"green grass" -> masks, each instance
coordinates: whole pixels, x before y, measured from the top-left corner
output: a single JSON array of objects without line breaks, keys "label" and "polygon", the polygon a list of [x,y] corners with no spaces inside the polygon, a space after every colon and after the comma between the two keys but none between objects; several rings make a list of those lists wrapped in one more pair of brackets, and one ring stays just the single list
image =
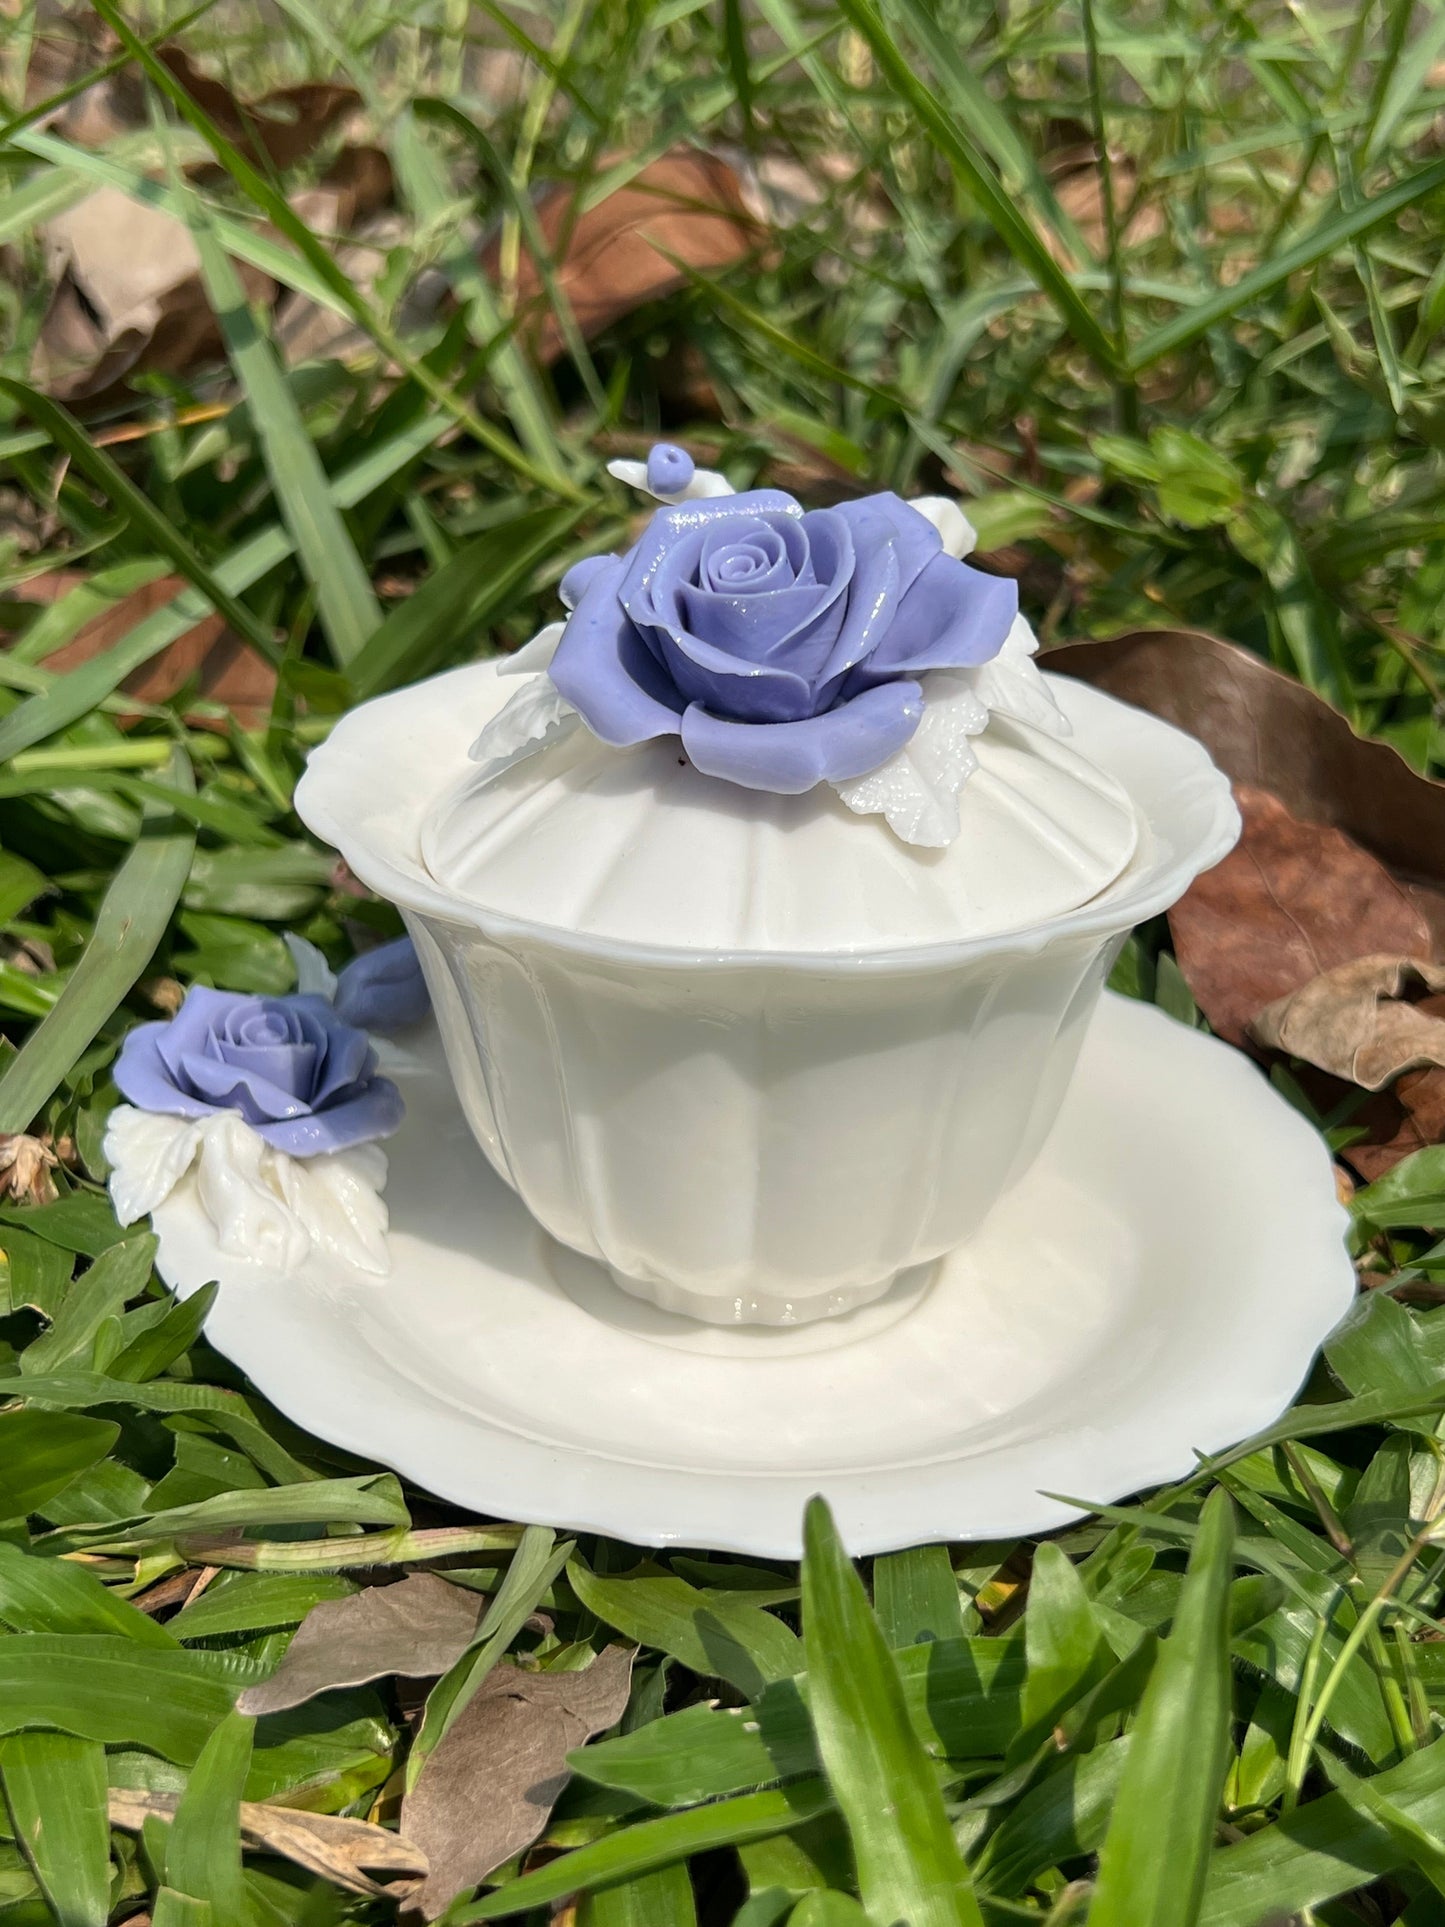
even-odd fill
[{"label": "green grass", "polygon": [[[289,928],[343,961],[359,925],[394,932],[392,910],[345,893],[289,808],[304,752],[353,701],[531,635],[576,556],[618,541],[633,510],[602,464],[666,431],[746,484],[771,480],[818,501],[860,487],[957,491],[1048,640],[1161,623],[1223,632],[1301,678],[1426,773],[1445,769],[1440,612],[1445,599],[1445,6],[1307,7],[1158,0],[1139,8],[902,0],[632,0],[530,11],[449,0],[212,4],[184,27],[184,44],[243,97],[319,75],[350,82],[395,170],[399,205],[378,278],[359,288],[285,202],[330,156],[281,177],[241,150],[155,59],[171,15],[103,0],[138,119],[103,148],[75,147],[24,105],[37,21],[22,3],[0,48],[0,376],[0,913],[0,1123],[73,1143],[54,1206],[0,1206],[0,1782],[0,1923],[387,1921],[397,1910],[239,1842],[240,1798],[395,1822],[401,1789],[501,1651],[475,1647],[414,1728],[389,1680],[249,1725],[229,1711],[314,1603],[428,1559],[529,1603],[541,1572],[550,1630],[503,1621],[512,1656],[566,1666],[618,1633],[643,1641],[625,1730],[583,1752],[546,1837],[576,1858],[511,1864],[457,1917],[541,1920],[579,1886],[584,1923],[1003,1922],[1445,1922],[1445,1669],[1438,1621],[1445,1500],[1445,1253],[1419,1225],[1445,1216],[1445,1152],[1427,1152],[1359,1204],[1355,1236],[1373,1284],[1287,1421],[1176,1488],[1109,1509],[1053,1542],[919,1548],[873,1561],[861,1592],[819,1511],[804,1568],[634,1554],[586,1537],[555,1572],[535,1541],[455,1515],[282,1422],[203,1341],[204,1302],[171,1308],[135,1235],[121,1241],[99,1182],[111,1059],[121,1034],[189,981],[285,990]],[[572,355],[538,372],[512,308],[534,186],[570,182],[588,207],[676,143],[724,145],[786,215],[766,250],[625,314],[583,349],[557,273],[543,277]],[[170,212],[193,233],[230,365],[154,374],[80,424],[25,392],[48,292],[40,224],[104,180]],[[121,724],[120,683],[214,607],[279,670],[275,705],[258,728],[185,694]],[[234,263],[260,267],[350,326],[342,360],[288,367]],[[85,621],[166,572],[190,586],[64,676],[46,664]],[[130,1599],[208,1565],[217,1575],[179,1621],[137,1613]],[[106,1788],[181,1795],[173,1819],[111,1829]],[[712,1678],[702,1620],[725,1608],[741,1657],[731,1680]],[[27,584],[60,567],[79,577],[48,607],[25,599]],[[499,274],[478,270],[474,233],[500,227]]]}]

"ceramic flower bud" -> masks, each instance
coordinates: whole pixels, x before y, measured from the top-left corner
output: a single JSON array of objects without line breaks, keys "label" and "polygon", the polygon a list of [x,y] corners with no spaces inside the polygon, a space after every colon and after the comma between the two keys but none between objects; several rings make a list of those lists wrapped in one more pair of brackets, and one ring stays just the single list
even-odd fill
[{"label": "ceramic flower bud", "polygon": [[387,1165],[375,1142],[398,1128],[404,1106],[395,1085],[377,1073],[377,1056],[365,1032],[346,1022],[323,995],[249,996],[193,986],[173,1020],[139,1025],[126,1034],[113,1073],[126,1104],[112,1113],[106,1140],[112,1197],[122,1224],[148,1214],[196,1167],[196,1184],[225,1250],[279,1264],[298,1263],[314,1242],[338,1252],[366,1271],[384,1271],[386,1214],[379,1196]]},{"label": "ceramic flower bud", "polygon": [[430,1011],[429,995],[413,941],[407,936],[358,954],[338,974],[333,1002],[336,1014],[345,1022],[367,1031],[388,1033],[418,1024]]}]

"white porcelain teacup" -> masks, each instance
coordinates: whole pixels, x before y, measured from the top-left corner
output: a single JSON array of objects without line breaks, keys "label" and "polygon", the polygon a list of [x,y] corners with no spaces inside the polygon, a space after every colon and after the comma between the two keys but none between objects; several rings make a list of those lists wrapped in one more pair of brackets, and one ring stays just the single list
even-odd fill
[{"label": "white porcelain teacup", "polygon": [[350,712],[314,756],[296,795],[299,812],[369,886],[399,906],[421,954],[452,1074],[471,1127],[487,1156],[551,1236],[608,1266],[620,1284],[664,1307],[715,1322],[794,1323],[848,1310],[883,1294],[896,1277],[962,1243],[1034,1159],[1056,1114],[1098,995],[1128,930],[1168,906],[1234,843],[1239,824],[1227,782],[1193,738],[1079,683],[1048,679],[1084,750],[1124,786],[1141,820],[1139,844],[1123,872],[1082,907],[1010,933],[972,941],[860,950],[724,952],[711,945],[644,945],[495,913],[438,883],[423,854],[426,823],[439,795],[458,779],[494,669],[483,663],[402,691]]}]

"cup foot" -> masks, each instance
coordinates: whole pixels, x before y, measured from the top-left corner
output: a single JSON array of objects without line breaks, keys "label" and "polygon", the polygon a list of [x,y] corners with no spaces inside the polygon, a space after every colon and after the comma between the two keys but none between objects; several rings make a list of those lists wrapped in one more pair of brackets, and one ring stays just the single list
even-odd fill
[{"label": "cup foot", "polygon": [[[644,1281],[628,1276],[612,1266],[606,1270],[618,1289],[669,1314],[724,1328],[762,1327],[775,1330],[822,1324],[850,1314],[887,1297],[903,1274],[896,1274],[864,1287],[841,1289],[796,1299],[766,1294],[741,1294],[731,1299],[665,1282]],[[925,1275],[931,1266],[913,1268]]]},{"label": "cup foot", "polygon": [[[925,1300],[940,1268],[939,1260],[904,1269],[875,1293],[864,1294],[847,1309],[785,1324],[717,1320],[661,1306],[648,1288],[542,1235],[548,1272],[565,1295],[600,1324],[674,1351],[707,1357],[790,1358],[841,1349],[874,1338],[912,1314]],[[694,1303],[694,1294],[680,1293],[681,1300]]]}]

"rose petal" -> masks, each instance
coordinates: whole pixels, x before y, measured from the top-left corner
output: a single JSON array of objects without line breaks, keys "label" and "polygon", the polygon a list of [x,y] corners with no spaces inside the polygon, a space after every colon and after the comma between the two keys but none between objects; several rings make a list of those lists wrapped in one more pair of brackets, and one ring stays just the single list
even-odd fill
[{"label": "rose petal", "polygon": [[893,675],[977,666],[997,656],[1017,615],[1018,593],[1014,579],[993,576],[940,553],[934,556],[898,603],[890,629],[870,656],[855,668],[847,689],[865,688]]},{"label": "rose petal", "polygon": [[343,1150],[392,1134],[402,1123],[405,1106],[399,1090],[389,1079],[374,1077],[352,1097],[321,1111],[290,1119],[256,1123],[253,1127],[269,1144],[293,1156],[304,1157]]},{"label": "rose petal", "polygon": [[[760,516],[682,535],[649,581],[632,588],[632,570],[619,593],[642,634],[653,644],[684,698],[727,718],[762,723],[797,720],[813,715],[821,705],[815,678],[829,658],[851,606],[848,591],[855,564],[849,528],[824,511],[797,521],[780,515],[774,519],[780,531],[792,522],[798,534],[787,536],[790,554],[807,548],[818,586],[797,596],[783,588],[764,598],[736,598],[730,620],[692,582],[709,541],[747,537],[765,524]],[[721,631],[715,634],[710,612],[717,612]]]},{"label": "rose petal", "polygon": [[905,593],[930,561],[942,551],[942,537],[933,523],[892,491],[887,491],[837,504],[831,513],[843,519],[850,527],[859,554],[886,541],[892,549],[898,564],[900,593]]},{"label": "rose petal", "polygon": [[977,532],[955,500],[947,497],[933,496],[913,499],[908,505],[938,530],[945,553],[961,560],[977,547]]},{"label": "rose petal", "polygon": [[177,1087],[173,1068],[162,1053],[162,1044],[168,1041],[167,1035],[179,1021],[179,1016],[170,1023],[155,1022],[138,1025],[126,1034],[113,1069],[113,1079],[124,1097],[143,1111],[194,1118],[208,1115],[213,1107],[190,1092]]},{"label": "rose petal", "polygon": [[577,709],[593,733],[616,746],[629,746],[661,735],[678,732],[682,702],[662,667],[645,644],[618,599],[617,588],[624,571],[622,563],[611,557],[613,568],[594,572],[566,627],[547,672],[558,691]]},{"label": "rose petal", "polygon": [[256,1008],[261,1000],[252,994],[219,991],[203,986],[193,986],[188,991],[180,1009],[170,1022],[157,1026],[161,1034],[157,1039],[161,1059],[173,1075],[179,1075],[179,1062],[187,1052],[206,1048],[226,1021],[234,1015]]},{"label": "rose petal", "polygon": [[564,575],[559,586],[559,598],[568,610],[575,609],[582,599],[588,587],[595,578],[613,570],[620,571],[624,559],[611,554],[584,557],[570,567]]},{"label": "rose petal", "polygon": [[791,659],[801,633],[804,646],[822,665],[842,624],[842,603],[836,592],[813,584],[797,584],[758,594],[729,594],[685,584],[678,595],[679,620],[674,633],[695,666],[702,666],[690,639],[696,639],[746,663],[783,668],[807,680],[807,668]]},{"label": "rose petal", "polygon": [[[842,505],[838,511],[815,511],[805,522],[835,515],[847,533],[854,555],[853,575],[848,586],[846,611],[840,631],[818,676],[817,700],[820,707],[830,704],[852,666],[874,653],[892,624],[903,585],[903,559],[914,560],[910,546],[894,540],[893,518],[886,512],[866,513],[867,502]],[[936,541],[936,533],[920,522],[920,526]],[[843,506],[855,512],[844,515]]]},{"label": "rose petal", "polygon": [[182,1061],[182,1076],[190,1091],[206,1101],[204,1108],[237,1110],[250,1124],[302,1115],[309,1107],[307,1102],[285,1086],[255,1072],[232,1066],[221,1057],[199,1051],[187,1054]]},{"label": "rose petal", "polygon": [[689,501],[660,509],[653,515],[633,549],[623,559],[623,572],[617,598],[638,623],[654,620],[651,598],[653,586],[681,543],[699,549],[703,535],[710,531],[739,528],[775,517],[802,521],[803,510],[793,498],[777,490],[756,490],[709,500]]},{"label": "rose petal", "polygon": [[893,755],[913,734],[923,717],[923,694],[917,682],[898,681],[864,693],[824,714],[794,722],[759,724],[732,722],[716,717],[698,705],[689,706],[682,719],[683,746],[699,771],[751,788],[789,794],[803,792],[824,781],[837,782],[866,773]]},{"label": "rose petal", "polygon": [[300,1043],[293,1044],[255,1045],[227,1043],[222,1046],[221,1063],[249,1078],[253,1076],[278,1088],[289,1091],[300,1102],[310,1102],[315,1088],[318,1054],[315,1045]]}]

